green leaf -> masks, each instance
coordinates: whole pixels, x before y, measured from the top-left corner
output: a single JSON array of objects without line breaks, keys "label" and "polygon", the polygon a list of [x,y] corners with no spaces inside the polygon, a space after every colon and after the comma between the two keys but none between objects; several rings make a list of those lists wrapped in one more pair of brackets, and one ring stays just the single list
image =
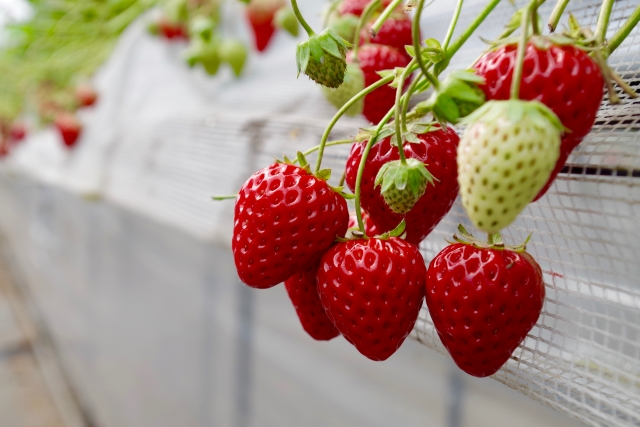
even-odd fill
[{"label": "green leaf", "polygon": [[479,105],[483,103],[485,100],[483,93],[480,91],[471,87],[468,83],[456,79],[452,79],[447,83],[445,91],[446,95],[452,98],[457,100],[470,102],[475,103]]},{"label": "green leaf", "polygon": [[297,75],[299,77],[300,74],[305,72],[307,68],[310,57],[309,41],[305,41],[298,44],[296,50]]},{"label": "green leaf", "polygon": [[410,45],[405,45],[405,49],[408,55],[413,58],[415,57],[415,50],[414,46]]},{"label": "green leaf", "polygon": [[485,83],[485,79],[477,74],[472,70],[453,70],[449,75],[449,77],[453,78],[467,82],[476,84],[481,85]]},{"label": "green leaf", "polygon": [[375,179],[374,183],[374,187],[380,186],[383,181],[384,176],[391,163],[392,162],[389,162],[384,164],[378,172]]},{"label": "green leaf", "polygon": [[434,109],[438,116],[440,116],[446,120],[450,122],[454,123],[458,120],[460,116],[459,109],[455,101],[449,96],[446,94],[442,93],[438,94],[437,101],[435,104]]},{"label": "green leaf", "polygon": [[422,54],[435,64],[439,63],[445,59],[445,54],[438,40],[434,39],[435,38],[431,38],[424,41],[426,46],[422,49]]},{"label": "green leaf", "polygon": [[388,76],[393,74],[394,72],[394,70],[383,70],[375,72],[379,75],[379,76],[383,78],[388,77]]},{"label": "green leaf", "polygon": [[404,136],[405,140],[410,143],[418,143],[422,142],[420,140],[416,134],[412,132],[408,132],[404,134]]}]

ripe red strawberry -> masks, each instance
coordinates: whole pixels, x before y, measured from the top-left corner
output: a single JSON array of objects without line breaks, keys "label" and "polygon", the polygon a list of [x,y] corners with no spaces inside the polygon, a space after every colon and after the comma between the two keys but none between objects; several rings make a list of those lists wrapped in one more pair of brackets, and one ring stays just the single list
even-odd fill
[{"label": "ripe red strawberry", "polygon": [[433,259],[428,268],[426,290],[426,301],[435,327],[442,342],[458,366],[468,374],[479,377],[491,376],[507,361],[515,349],[525,338],[536,322],[541,312],[545,294],[542,272],[538,264],[528,253],[490,246],[484,248],[469,244],[457,243],[448,246]]},{"label": "ripe red strawberry", "polygon": [[161,17],[157,24],[158,28],[158,32],[166,39],[170,40],[177,39],[188,39],[187,30],[183,24],[175,22],[172,22],[165,17]]},{"label": "ripe red strawberry", "polygon": [[354,240],[336,244],[323,256],[318,270],[317,281],[321,300],[328,316],[346,339],[356,347],[358,351],[370,359],[378,361],[387,359],[399,348],[412,329],[417,319],[423,301],[426,272],[423,257],[415,246],[397,237],[391,237],[387,240],[374,238]]},{"label": "ripe red strawberry", "polygon": [[[428,186],[424,194],[407,214],[396,214],[389,208],[380,192],[380,187],[375,187],[375,179],[382,166],[388,162],[400,159],[397,148],[388,137],[377,143],[372,147],[367,160],[361,185],[361,204],[378,228],[379,232],[386,232],[392,230],[404,219],[406,223],[406,241],[418,245],[449,211],[458,193],[456,153],[459,137],[451,127],[445,130],[436,127],[436,130],[418,135],[419,143],[404,142],[404,151],[407,158],[414,158],[426,164],[429,171],[438,181]],[[359,165],[366,142],[354,143],[346,166],[346,182],[350,189],[354,190]]]},{"label": "ripe red strawberry", "polygon": [[264,51],[268,45],[276,29],[274,19],[276,12],[285,5],[284,0],[251,0],[246,9],[246,16],[253,30],[256,49],[259,51]]},{"label": "ripe red strawberry", "polygon": [[82,130],[82,126],[76,117],[76,116],[70,113],[61,113],[56,118],[54,123],[60,134],[66,147],[71,148],[76,144]]},{"label": "ripe red strawberry", "polygon": [[76,91],[76,98],[80,106],[85,107],[93,106],[96,102],[98,98],[98,95],[96,91],[91,85],[86,84],[82,84],[77,86]]},{"label": "ripe red strawberry", "polygon": [[361,33],[360,44],[369,43],[380,44],[390,46],[396,48],[410,59],[406,51],[405,46],[412,45],[412,22],[406,14],[402,13],[397,13],[386,20],[374,38],[370,38],[370,29],[373,22],[366,26]]},{"label": "ripe red strawberry", "polygon": [[[366,212],[362,211],[362,216],[367,236],[372,237],[376,236],[381,234],[371,218]],[[349,218],[348,229],[352,229],[359,230],[356,214],[355,213],[351,213]]]},{"label": "ripe red strawberry", "polygon": [[[600,69],[596,63],[586,52],[571,45],[555,45],[542,38],[536,38],[528,43],[524,62],[523,75],[520,91],[520,98],[524,100],[537,100],[548,106],[559,118],[564,126],[572,131],[563,135],[561,146],[560,156],[546,186],[538,194],[535,200],[544,195],[572,151],[590,131],[603,97],[604,81]],[[484,78],[487,83],[479,86],[485,93],[487,100],[507,100],[510,96],[510,88],[516,60],[517,44],[502,46],[483,55],[474,66],[478,75]]]},{"label": "ripe red strawberry", "polygon": [[[390,46],[374,44],[370,44],[361,46],[358,51],[358,58],[360,66],[365,78],[365,87],[377,82],[381,78],[376,72],[386,70],[392,70],[398,67],[405,67],[409,62],[404,51],[400,51]],[[377,89],[365,96],[364,103],[363,113],[366,118],[373,123],[378,123],[395,104],[396,89],[387,85]],[[354,62],[352,53],[349,53],[347,62]]]},{"label": "ripe red strawberry", "polygon": [[27,129],[25,124],[21,121],[17,121],[12,123],[9,129],[9,135],[12,141],[16,142],[20,141],[24,139],[27,133]]},{"label": "ripe red strawberry", "polygon": [[314,264],[305,270],[294,275],[285,281],[285,287],[297,313],[304,330],[315,340],[330,340],[336,337],[340,334],[332,322],[327,316],[324,308],[321,303],[316,282],[316,277],[318,268],[318,264]]},{"label": "ripe red strawberry", "polygon": [[276,163],[253,174],[243,186],[236,199],[232,248],[239,277],[247,285],[257,288],[268,288],[274,286],[318,261],[324,252],[333,244],[336,236],[345,236],[348,223],[348,212],[345,199],[329,187],[325,181],[311,174],[307,168],[288,164]]}]

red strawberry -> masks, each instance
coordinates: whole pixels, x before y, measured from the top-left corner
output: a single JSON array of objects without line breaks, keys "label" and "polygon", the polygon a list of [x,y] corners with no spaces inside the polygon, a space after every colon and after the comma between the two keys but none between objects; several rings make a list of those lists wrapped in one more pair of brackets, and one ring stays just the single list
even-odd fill
[{"label": "red strawberry", "polygon": [[85,107],[93,106],[97,102],[98,95],[95,89],[90,85],[86,84],[82,84],[77,86],[76,91],[76,98],[80,106]]},{"label": "red strawberry", "polygon": [[[370,0],[343,0],[338,7],[338,11],[340,15],[349,14],[355,15],[359,17],[370,2]],[[392,0],[382,0],[382,6],[386,7]]]},{"label": "red strawberry", "polygon": [[[381,78],[376,72],[386,70],[392,70],[398,67],[405,67],[409,62],[405,53],[389,46],[374,44],[370,44],[361,46],[358,51],[358,59],[365,78],[365,87],[377,82]],[[377,124],[395,104],[396,89],[387,85],[377,89],[365,96],[364,103],[363,114],[370,121]],[[353,56],[350,52],[347,62],[353,62]]]},{"label": "red strawberry", "polygon": [[[367,236],[372,237],[382,234],[378,230],[372,219],[370,217],[366,212],[362,211],[362,216]],[[349,218],[348,229],[353,229],[358,230],[359,228],[356,215],[355,213],[351,213]]]},{"label": "red strawberry", "polygon": [[356,347],[359,352],[372,360],[385,360],[397,350],[411,331],[417,319],[423,301],[426,270],[422,256],[416,247],[397,237],[391,237],[387,240],[374,238],[354,240],[336,244],[323,256],[318,270],[317,281],[321,300],[328,316],[346,339]]},{"label": "red strawberry", "polygon": [[13,142],[17,142],[22,140],[25,138],[27,131],[26,125],[22,122],[18,121],[11,124],[9,131],[9,135]]},{"label": "red strawberry", "polygon": [[251,0],[246,9],[246,15],[254,33],[255,46],[258,51],[264,51],[268,45],[276,29],[274,22],[274,18],[277,11],[285,5],[284,0]]},{"label": "red strawberry", "polygon": [[305,270],[292,276],[285,281],[285,287],[292,302],[302,325],[304,329],[310,336],[316,340],[330,340],[341,334],[327,316],[321,303],[316,282],[316,276],[319,265],[315,264]]},{"label": "red strawberry", "polygon": [[82,130],[82,127],[76,116],[70,113],[61,113],[56,117],[55,121],[55,125],[60,133],[64,143],[68,148],[72,148],[76,143],[79,137]]},{"label": "red strawberry", "polygon": [[10,152],[10,147],[8,142],[6,139],[2,139],[1,141],[0,139],[0,158],[4,158],[8,156]]},{"label": "red strawberry", "polygon": [[187,31],[184,25],[180,23],[176,23],[169,21],[167,18],[163,17],[158,20],[158,30],[161,35],[165,38],[170,40],[177,39],[188,39]]},{"label": "red strawberry", "polygon": [[[397,148],[388,137],[377,143],[372,147],[367,160],[361,185],[361,203],[377,226],[379,232],[386,232],[395,228],[404,219],[406,223],[406,241],[418,245],[449,211],[458,193],[456,153],[459,137],[451,127],[446,130],[439,129],[418,135],[419,143],[404,142],[404,151],[407,158],[415,158],[426,164],[429,171],[438,181],[428,185],[425,193],[407,214],[396,214],[389,208],[380,192],[380,187],[375,187],[375,179],[379,171],[386,162],[400,159]],[[346,184],[354,191],[358,169],[366,142],[354,143],[346,166]]]},{"label": "red strawberry", "polygon": [[268,288],[274,286],[318,261],[324,252],[333,244],[336,236],[345,236],[348,223],[348,212],[345,199],[329,187],[326,182],[309,173],[305,168],[289,164],[276,163],[253,174],[240,190],[235,207],[232,248],[239,277],[247,285],[257,288]]},{"label": "red strawberry", "polygon": [[542,310],[545,293],[541,268],[527,252],[518,252],[496,246],[483,248],[470,244],[455,243],[446,247],[430,263],[427,274],[426,301],[435,327],[442,342],[458,366],[468,374],[479,377],[491,376],[507,361],[515,349],[525,338],[536,322]]},{"label": "red strawberry", "polygon": [[362,44],[367,43],[381,44],[393,47],[404,54],[410,61],[410,58],[406,52],[405,46],[412,45],[412,22],[406,14],[403,13],[392,16],[386,20],[374,38],[370,38],[370,33],[371,23],[362,31],[360,40]]},{"label": "red strawberry", "polygon": [[[520,98],[524,100],[537,100],[548,106],[571,132],[565,133],[562,139],[560,156],[556,167],[547,184],[539,193],[535,200],[543,196],[566,161],[570,153],[590,131],[603,97],[604,81],[600,69],[596,63],[586,52],[571,45],[555,45],[542,38],[537,38],[528,43],[524,62],[523,75],[520,91]],[[486,84],[480,86],[485,93],[487,100],[507,100],[510,96],[510,89],[516,57],[517,44],[502,46],[483,55],[474,66],[478,75],[485,78]]]}]

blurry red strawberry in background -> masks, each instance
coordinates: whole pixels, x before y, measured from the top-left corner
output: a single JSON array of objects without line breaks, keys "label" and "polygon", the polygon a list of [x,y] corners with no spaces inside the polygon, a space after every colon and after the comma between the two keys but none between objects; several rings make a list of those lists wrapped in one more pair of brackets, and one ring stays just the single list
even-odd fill
[{"label": "blurry red strawberry in background", "polygon": [[246,15],[253,30],[254,36],[255,46],[258,51],[264,51],[268,45],[274,34],[276,29],[274,19],[276,12],[285,5],[285,0],[252,0],[247,4],[246,11]]},{"label": "blurry red strawberry in background", "polygon": [[25,138],[27,131],[26,125],[20,121],[16,121],[11,124],[9,131],[9,136],[13,142],[17,142],[22,140]]},{"label": "blurry red strawberry in background", "polygon": [[98,98],[98,95],[96,91],[91,85],[85,83],[77,86],[75,95],[78,103],[81,107],[86,107],[93,106],[96,102]]},{"label": "blurry red strawberry in background", "polygon": [[65,145],[69,148],[71,148],[75,146],[82,130],[82,126],[76,117],[76,116],[70,113],[65,112],[58,115],[55,120],[55,125],[59,132]]},{"label": "blurry red strawberry in background", "polygon": [[180,39],[184,40],[188,39],[187,31],[184,25],[176,22],[172,22],[165,17],[161,17],[158,21],[157,26],[158,33],[166,39],[172,40],[173,39]]}]

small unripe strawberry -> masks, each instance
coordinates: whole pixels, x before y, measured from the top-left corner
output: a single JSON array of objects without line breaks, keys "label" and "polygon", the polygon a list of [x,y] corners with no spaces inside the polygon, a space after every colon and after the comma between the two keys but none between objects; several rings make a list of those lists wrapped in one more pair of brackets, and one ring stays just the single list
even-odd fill
[{"label": "small unripe strawberry", "polygon": [[223,40],[220,44],[219,51],[220,59],[230,65],[236,77],[241,75],[245,65],[247,57],[247,48],[241,41],[230,39],[232,40]]},{"label": "small unripe strawberry", "polygon": [[410,211],[418,200],[424,195],[428,184],[433,182],[434,178],[428,171],[422,162],[413,158],[408,158],[404,163],[400,160],[390,161],[383,166],[378,173],[375,180],[375,186],[381,186],[381,193],[386,203],[393,212],[400,214],[404,214]]},{"label": "small unripe strawberry", "polygon": [[[357,63],[348,63],[343,83],[339,87],[334,89],[325,87],[321,87],[323,94],[328,101],[338,109],[342,108],[353,97],[365,88],[365,81],[364,74]],[[349,116],[355,116],[363,112],[364,104],[364,96],[351,106],[345,113]]]},{"label": "small unripe strawberry", "polygon": [[299,24],[294,12],[290,7],[281,7],[276,13],[274,17],[274,22],[277,27],[282,29],[286,31],[294,37],[297,37],[299,33]]},{"label": "small unripe strawberry", "polygon": [[213,38],[208,41],[198,37],[192,38],[192,40],[188,48],[185,53],[185,60],[190,67],[193,67],[197,64],[201,64],[205,70],[210,75],[215,75],[217,72],[221,61],[219,49],[220,42]]},{"label": "small unripe strawberry", "polygon": [[296,52],[296,58],[298,69],[298,74],[303,73],[319,84],[326,87],[333,88],[339,87],[343,82],[346,71],[346,53],[350,44],[328,28],[320,34],[314,34],[310,36],[308,40],[298,44]]},{"label": "small unripe strawberry", "polygon": [[458,147],[457,155],[458,169],[458,180],[463,204],[470,218],[476,227],[488,233],[494,233],[511,224],[517,216],[533,199],[547,181],[558,159],[560,146],[560,137],[563,127],[556,115],[545,105],[537,101],[507,100],[509,101],[490,101],[468,116],[464,123],[468,125]]}]

